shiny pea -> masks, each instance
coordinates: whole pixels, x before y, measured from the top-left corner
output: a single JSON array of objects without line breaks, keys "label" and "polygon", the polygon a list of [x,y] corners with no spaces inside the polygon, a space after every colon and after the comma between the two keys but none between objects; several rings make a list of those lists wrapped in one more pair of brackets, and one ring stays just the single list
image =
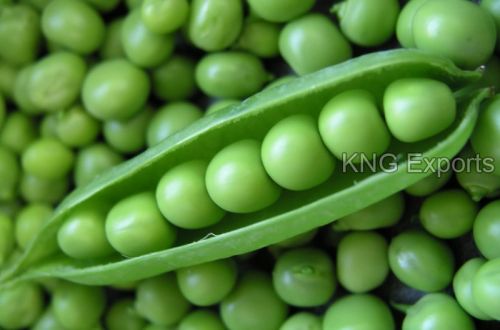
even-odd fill
[{"label": "shiny pea", "polygon": [[498,298],[500,295],[500,283],[499,279],[500,267],[500,259],[496,258],[488,261],[481,265],[475,274],[472,279],[472,296],[480,311],[484,313],[491,318],[497,321],[500,321],[500,301]]},{"label": "shiny pea", "polygon": [[70,147],[82,147],[90,144],[96,140],[101,128],[99,122],[94,118],[80,105],[74,105],[65,111],[60,113],[56,118],[55,129],[58,139],[66,145]]},{"label": "shiny pea", "polygon": [[155,68],[152,73],[152,87],[155,95],[160,99],[166,101],[178,101],[188,99],[194,95],[197,90],[195,79],[195,63],[192,59],[185,56],[174,55],[159,66]]},{"label": "shiny pea", "polygon": [[119,152],[125,154],[136,153],[144,149],[146,145],[147,128],[153,116],[153,112],[148,106],[145,110],[141,111],[129,119],[121,120],[110,120],[105,122],[103,126],[103,133],[106,143]]},{"label": "shiny pea", "polygon": [[260,0],[248,0],[251,9],[256,15],[268,21],[275,22],[286,22],[303,15],[311,9],[315,3],[315,0],[276,0],[272,1]]},{"label": "shiny pea", "polygon": [[59,321],[55,315],[52,308],[48,307],[42,315],[38,318],[36,322],[31,329],[34,330],[63,330],[64,328]]},{"label": "shiny pea", "polygon": [[248,19],[245,24],[236,44],[236,48],[252,53],[263,58],[271,58],[279,55],[279,46],[278,46],[281,27],[276,24],[262,20],[256,20]]},{"label": "shiny pea", "polygon": [[26,173],[36,176],[43,179],[54,180],[63,178],[70,172],[74,163],[74,155],[71,150],[59,141],[52,138],[42,138],[32,143],[23,153],[21,161],[23,169]]},{"label": "shiny pea", "polygon": [[100,144],[94,144],[81,149],[76,156],[74,172],[74,180],[77,186],[82,186],[88,183],[96,177],[107,170],[120,163],[124,160],[122,156],[109,147],[108,145],[99,143]]},{"label": "shiny pea", "polygon": [[312,330],[321,330],[322,326],[320,317],[316,315],[309,312],[299,312],[289,317],[281,326],[279,330],[305,330],[303,329]]},{"label": "shiny pea", "polygon": [[473,233],[474,241],[481,254],[487,258],[490,259],[500,258],[500,248],[499,250],[500,242],[500,199],[486,204],[478,213],[473,226]]},{"label": "shiny pea", "polygon": [[32,203],[21,209],[16,218],[15,227],[15,235],[17,244],[21,249],[25,250],[38,234],[47,221],[49,220],[53,213],[53,209],[50,205],[43,203]]},{"label": "shiny pea", "polygon": [[189,4],[187,0],[143,0],[141,7],[141,17],[146,27],[154,33],[161,34],[171,33],[181,27],[187,21],[189,13]]},{"label": "shiny pea", "polygon": [[0,201],[9,201],[15,198],[17,194],[17,185],[19,181],[20,175],[20,168],[19,163],[14,153],[8,149],[0,145]]}]

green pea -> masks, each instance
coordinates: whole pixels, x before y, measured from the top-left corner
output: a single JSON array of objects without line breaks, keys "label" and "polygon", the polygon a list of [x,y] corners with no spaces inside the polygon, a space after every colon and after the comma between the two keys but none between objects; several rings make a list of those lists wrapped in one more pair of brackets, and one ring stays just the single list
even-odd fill
[{"label": "green pea", "polygon": [[192,0],[188,24],[188,35],[190,40],[196,47],[208,52],[219,51],[231,46],[236,40],[240,34],[243,22],[243,8],[241,0]]},{"label": "green pea", "polygon": [[56,120],[56,126],[55,128],[57,136],[61,142],[70,147],[81,147],[89,145],[95,141],[100,131],[100,123],[86,112],[84,108],[80,105],[75,105],[65,111],[60,113]]},{"label": "green pea", "polygon": [[306,115],[294,115],[282,120],[272,127],[265,137],[263,141],[261,153],[262,161],[265,169],[272,179],[281,186],[290,190],[306,190],[314,187],[326,181],[331,175],[335,167],[335,161],[323,144],[313,117]]},{"label": "green pea", "polygon": [[[154,324],[151,324],[143,328],[143,330],[173,330],[177,328],[170,326],[166,326]],[[129,0],[127,1],[131,1],[133,0]]]},{"label": "green pea", "polygon": [[18,70],[15,66],[7,64],[7,63],[0,61],[0,93],[7,99],[12,99],[14,91],[14,86]]},{"label": "green pea", "polygon": [[188,126],[203,116],[201,109],[197,106],[191,103],[185,102],[173,102],[161,107],[154,115],[152,119],[151,119],[147,128],[147,145],[151,147],[159,143],[168,137]]},{"label": "green pea", "polygon": [[39,202],[42,203],[56,204],[63,198],[68,190],[69,184],[67,177],[51,180],[41,178],[25,173],[22,177],[20,183],[20,194],[23,199],[28,202],[35,203]]},{"label": "green pea", "polygon": [[195,160],[181,164],[173,168],[166,172],[159,182],[156,191],[156,200],[159,208],[163,215],[169,222],[178,227],[188,229],[196,229],[210,226],[220,221],[226,213],[214,203],[210,198],[205,185],[205,175],[208,163],[205,161],[199,161]]},{"label": "green pea", "polygon": [[191,59],[185,56],[174,55],[164,63],[154,69],[152,73],[153,89],[155,95],[160,99],[166,101],[178,101],[187,99],[194,95],[196,91],[195,70],[195,62]]},{"label": "green pea", "polygon": [[71,150],[59,141],[52,138],[41,138],[30,145],[22,154],[22,167],[25,172],[43,179],[54,180],[63,178],[69,173],[72,168],[74,161],[74,156]]},{"label": "green pea", "polygon": [[123,120],[110,120],[105,122],[103,126],[103,131],[104,137],[108,145],[123,154],[136,153],[144,149],[146,145],[146,134],[149,123],[153,115],[151,109],[147,107],[145,110],[141,111],[129,119]]},{"label": "green pea", "polygon": [[104,39],[105,27],[104,23],[100,15],[90,6],[85,1],[73,0],[53,0],[44,9],[42,15],[42,31],[47,39],[74,52],[82,54],[88,54],[92,53],[98,49]]},{"label": "green pea", "polygon": [[268,176],[262,164],[260,157],[260,143],[255,140],[248,139],[236,142],[219,151],[209,163],[206,175],[206,184],[208,192],[213,201],[222,208],[228,211],[236,213],[248,213],[257,211],[265,208],[273,204],[278,200],[281,190]]},{"label": "green pea", "polygon": [[397,0],[346,0],[335,5],[333,9],[337,14],[339,18],[341,30],[348,40],[359,46],[369,47],[380,46],[389,40],[395,32],[395,28],[399,13],[399,4]]},{"label": "green pea", "polygon": [[252,271],[244,274],[234,290],[224,299],[220,305],[220,313],[225,326],[230,330],[251,330],[255,329],[266,330],[278,329],[285,319],[287,314],[288,307],[274,292],[271,279],[265,274],[258,272]]},{"label": "green pea", "polygon": [[0,291],[0,327],[7,329],[19,329],[28,327],[34,324],[41,313],[43,308],[43,300],[42,291],[39,286],[31,282],[23,282]]},{"label": "green pea", "polygon": [[36,131],[35,124],[32,118],[20,112],[11,112],[6,118],[3,126],[0,132],[0,143],[18,154],[23,152],[36,138]]},{"label": "green pea", "polygon": [[190,308],[190,304],[183,296],[180,291],[173,273],[168,273],[157,277],[153,277],[140,282],[137,288],[136,295],[135,307],[138,313],[147,320],[155,324],[166,326],[173,325],[180,321],[187,313]]},{"label": "green pea", "polygon": [[38,234],[47,221],[49,220],[53,213],[53,210],[51,206],[45,203],[33,203],[26,206],[18,213],[15,224],[15,235],[17,244],[21,249],[25,250]]},{"label": "green pea", "polygon": [[57,131],[57,127],[60,115],[60,112],[55,112],[51,113],[48,113],[44,115],[39,124],[39,132],[41,137],[46,138],[50,138],[59,139],[59,137]]},{"label": "green pea", "polygon": [[123,119],[129,118],[135,114],[143,108],[149,95],[150,85],[148,77],[146,73],[126,60],[120,59],[115,59],[101,62],[91,69],[86,77],[83,85],[82,96],[85,107],[90,114],[97,118],[102,120]]},{"label": "green pea", "polygon": [[280,35],[279,44],[280,54],[297,74],[302,75],[316,71],[321,69],[344,61],[352,57],[352,53],[351,46],[333,22],[325,16],[320,14],[309,14],[289,22],[283,29]]},{"label": "green pea", "polygon": [[450,170],[441,172],[439,171],[433,172],[428,176],[414,184],[406,188],[405,191],[408,194],[413,196],[422,197],[427,196],[437,191],[447,184],[450,180],[453,172]]},{"label": "green pea", "polygon": [[189,4],[187,0],[143,0],[141,8],[141,17],[146,27],[151,31],[158,34],[164,34],[173,32],[181,27],[187,21],[189,13]]},{"label": "green pea", "polygon": [[105,309],[106,297],[103,289],[99,287],[88,286],[67,282],[59,284],[52,296],[52,304],[54,313],[59,321],[65,328],[76,329],[92,329],[98,322]]},{"label": "green pea", "polygon": [[241,99],[249,96],[259,91],[268,79],[268,75],[260,59],[254,55],[246,53],[233,51],[207,54],[198,62],[195,75],[197,84],[204,93],[212,97]]},{"label": "green pea", "polygon": [[20,167],[17,159],[14,153],[8,149],[0,145],[0,201],[9,201],[15,198],[17,194],[17,185],[19,180],[20,174]]},{"label": "green pea", "polygon": [[157,207],[154,194],[150,192],[145,192],[129,196],[116,203],[107,215],[105,223],[106,236],[111,245],[124,256],[133,257],[169,248],[173,245],[175,238],[175,230],[163,217]]},{"label": "green pea", "polygon": [[15,241],[14,238],[15,237],[14,230],[14,225],[11,219],[6,215],[0,212],[0,268],[2,267],[11,254],[13,250]]},{"label": "green pea", "polygon": [[31,64],[22,68],[17,75],[14,85],[13,95],[15,103],[20,110],[28,114],[37,114],[43,112],[37,108],[31,99],[29,95],[31,91],[28,87],[30,82],[31,76],[35,66],[34,64]]},{"label": "green pea", "polygon": [[47,307],[45,311],[36,322],[31,329],[34,330],[64,330],[64,328],[59,321],[55,315],[51,307]]},{"label": "green pea", "polygon": [[397,38],[400,44],[405,48],[415,48],[415,45],[413,29],[413,20],[415,15],[418,11],[428,0],[409,0],[402,9],[397,20],[396,31]]},{"label": "green pea", "polygon": [[474,241],[481,254],[487,258],[490,259],[500,258],[500,251],[498,247],[500,246],[500,200],[496,200],[484,206],[478,213],[473,225],[473,233]]},{"label": "green pea", "polygon": [[289,317],[281,326],[279,330],[321,330],[322,328],[321,320],[318,316],[308,312],[299,312]]},{"label": "green pea", "polygon": [[491,318],[482,311],[478,306],[473,295],[472,287],[473,279],[480,268],[485,262],[485,260],[481,258],[473,258],[464,263],[455,274],[453,281],[453,288],[456,299],[463,309],[470,315],[478,319],[485,320],[490,320]]},{"label": "green pea", "polygon": [[353,330],[361,330],[365,329],[376,330],[388,330],[395,329],[395,325],[393,317],[390,310],[384,302],[375,296],[367,294],[353,294],[344,297],[336,301],[329,307],[324,316],[323,323],[323,329],[334,330],[348,329]]},{"label": "green pea", "polygon": [[315,0],[276,0],[272,1],[260,0],[248,0],[251,10],[260,17],[268,21],[275,22],[286,22],[303,15],[311,9],[315,3]]},{"label": "green pea", "polygon": [[206,110],[205,115],[209,115],[213,113],[228,107],[237,105],[238,104],[242,102],[240,100],[232,99],[221,99],[212,103]]},{"label": "green pea", "polygon": [[102,12],[109,12],[116,8],[119,4],[121,0],[85,0],[93,6],[98,10]]},{"label": "green pea", "polygon": [[445,329],[464,330],[471,330],[475,329],[473,321],[461,308],[453,298],[443,293],[433,293],[426,295],[422,298],[414,305],[408,309],[402,325],[402,330],[412,330],[416,329],[437,330]]},{"label": "green pea", "polygon": [[111,330],[143,330],[146,324],[146,321],[138,315],[134,308],[134,303],[132,299],[124,298],[113,303],[106,315],[106,329]]},{"label": "green pea", "polygon": [[353,162],[361,162],[365,159],[372,159],[380,155],[389,147],[390,141],[390,136],[378,109],[377,108],[375,99],[369,92],[362,90],[350,90],[337,95],[330,100],[322,109],[319,118],[319,130],[322,138],[328,148],[336,157],[345,161],[351,158]]},{"label": "green pea", "polygon": [[180,290],[184,297],[190,302],[195,305],[202,306],[208,306],[216,304],[222,301],[231,291],[235,285],[237,274],[235,264],[232,259],[222,259],[184,268],[177,270],[177,279]]},{"label": "green pea", "polygon": [[141,17],[141,11],[138,9],[129,13],[126,17],[123,24],[121,32],[121,39],[124,51],[128,59],[136,65],[147,68],[155,67],[162,63],[172,54],[174,47],[174,38],[172,34],[157,34],[149,30]]},{"label": "green pea", "polygon": [[499,279],[500,269],[500,259],[496,258],[485,262],[484,264],[479,267],[472,279],[472,296],[480,311],[496,321],[500,321],[500,306],[498,297],[500,296],[500,283]]},{"label": "green pea", "polygon": [[492,173],[487,173],[483,171],[479,172],[475,166],[471,166],[470,171],[461,171],[456,173],[456,178],[461,187],[468,192],[474,202],[478,202],[485,197],[490,197],[497,196],[500,192],[500,176]]},{"label": "green pea", "polygon": [[447,287],[452,282],[454,267],[454,259],[451,249],[443,242],[423,232],[413,230],[409,230],[400,234],[393,238],[389,246],[389,265],[391,270],[399,280],[410,287],[421,291],[430,292],[439,291]]},{"label": "green pea", "polygon": [[349,291],[355,293],[360,293],[367,292],[381,285],[389,273],[388,254],[388,245],[383,236],[375,232],[352,232],[343,237],[340,241],[337,248],[337,275],[340,284]]},{"label": "green pea", "polygon": [[76,157],[74,172],[74,180],[77,186],[81,186],[85,185],[104,172],[109,169],[120,163],[124,160],[122,156],[113,150],[108,145],[102,144],[94,144],[80,150]]},{"label": "green pea", "polygon": [[225,330],[224,326],[218,315],[211,311],[202,309],[194,311],[182,319],[178,326],[178,330]]},{"label": "green pea", "polygon": [[495,22],[497,34],[497,49],[500,44],[500,6],[498,2],[494,0],[481,0],[480,2],[480,6],[490,13],[490,14],[493,18]]},{"label": "green pea", "polygon": [[236,44],[236,48],[253,53],[253,54],[262,58],[271,58],[279,55],[279,38],[281,27],[277,24],[276,24],[262,20],[258,20],[248,19],[245,24]]},{"label": "green pea", "polygon": [[123,24],[123,19],[119,18],[112,21],[107,25],[104,39],[102,44],[99,50],[99,54],[102,59],[106,60],[120,58],[125,56],[121,39],[121,32]]},{"label": "green pea", "polygon": [[0,58],[12,65],[21,66],[32,62],[36,58],[41,39],[40,22],[39,14],[31,6],[21,4],[2,6],[0,13],[0,43],[3,47],[0,47]]},{"label": "green pea", "polygon": [[453,93],[447,85],[439,81],[425,78],[404,78],[395,81],[388,86],[384,94],[384,112],[387,124],[391,133],[399,140],[405,142],[415,142],[423,140],[433,136],[441,132],[450,126],[456,118],[456,102],[453,96]]}]

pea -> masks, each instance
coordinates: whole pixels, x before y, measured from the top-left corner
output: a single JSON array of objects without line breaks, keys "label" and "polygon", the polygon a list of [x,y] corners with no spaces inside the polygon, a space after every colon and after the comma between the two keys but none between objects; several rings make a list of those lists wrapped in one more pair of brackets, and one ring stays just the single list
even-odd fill
[{"label": "pea", "polygon": [[107,215],[105,223],[106,236],[111,245],[119,252],[126,256],[133,257],[165,249],[173,245],[175,238],[175,230],[162,216],[156,204],[154,194],[150,192],[143,192],[125,198],[114,205]]},{"label": "pea", "polygon": [[365,159],[372,159],[380,155],[389,147],[390,141],[390,136],[377,108],[375,98],[369,93],[363,90],[350,90],[337,95],[330,100],[322,109],[319,118],[319,130],[322,138],[329,150],[338,158],[343,160],[350,159],[355,162],[361,162]]},{"label": "pea", "polygon": [[17,185],[19,180],[20,174],[20,167],[17,159],[14,153],[8,149],[0,145],[0,201],[8,201],[14,199],[17,194]]},{"label": "pea", "polygon": [[135,64],[141,67],[149,68],[158,66],[168,58],[172,54],[174,47],[174,39],[172,34],[157,34],[149,30],[141,17],[141,11],[137,9],[128,14],[124,21],[121,32],[121,39],[124,51],[128,59]]},{"label": "pea", "polygon": [[6,147],[17,153],[22,153],[36,138],[35,122],[28,116],[19,112],[12,112],[7,115],[3,126],[0,132],[0,143]]},{"label": "pea", "polygon": [[135,308],[139,314],[147,320],[155,324],[166,326],[173,325],[180,321],[186,315],[190,308],[190,304],[183,296],[180,291],[173,273],[168,273],[163,275],[147,279],[139,283],[136,292]]},{"label": "pea", "polygon": [[48,220],[49,220],[53,213],[53,209],[50,205],[43,203],[33,203],[24,207],[17,215],[15,225],[15,235],[17,244],[21,249],[25,250],[34,239]]},{"label": "pea", "polygon": [[500,8],[499,3],[493,0],[481,0],[480,2],[480,6],[490,13],[494,20],[496,25],[497,37],[497,49],[500,42]]},{"label": "pea", "polygon": [[243,20],[243,9],[241,0],[192,0],[187,30],[190,41],[198,48],[208,52],[219,51],[229,47],[235,42],[239,35],[242,28]]},{"label": "pea", "polygon": [[404,78],[395,81],[388,86],[385,92],[383,101],[385,118],[390,131],[398,140],[411,143],[423,140],[433,136],[443,131],[451,125],[455,119],[456,115],[456,102],[450,89],[447,85],[439,81],[425,78]]},{"label": "pea", "polygon": [[282,302],[275,292],[274,292],[271,279],[263,273],[253,271],[245,273],[238,283],[235,289],[224,299],[220,305],[220,313],[225,326],[230,330],[251,330],[255,329],[266,330],[278,329],[285,319],[288,309],[286,304]]},{"label": "pea", "polygon": [[456,173],[456,178],[461,187],[468,192],[474,202],[478,202],[485,197],[492,197],[497,195],[500,191],[500,176],[492,173],[479,172],[474,165],[469,171],[461,171]]},{"label": "pea", "polygon": [[248,0],[251,10],[260,17],[268,21],[275,22],[286,22],[303,15],[311,9],[315,3],[315,0],[276,0],[272,1],[260,0]]},{"label": "pea", "polygon": [[116,150],[124,154],[136,153],[143,150],[146,145],[146,136],[147,128],[154,113],[148,107],[144,110],[139,112],[129,119],[121,120],[110,120],[105,122],[103,126],[103,134],[107,144]]},{"label": "pea", "polygon": [[90,144],[96,140],[100,130],[100,126],[99,122],[87,113],[81,105],[75,105],[65,111],[60,113],[56,118],[55,129],[58,139],[68,147],[82,147]]},{"label": "pea", "polygon": [[69,185],[67,177],[56,179],[51,179],[49,180],[25,173],[21,178],[20,185],[20,194],[23,199],[28,202],[34,203],[38,202],[43,203],[56,204],[62,199],[68,190]]},{"label": "pea", "polygon": [[0,61],[0,93],[7,99],[12,99],[13,97],[15,80],[18,72],[17,68],[2,61]]},{"label": "pea", "polygon": [[245,24],[236,44],[236,48],[252,53],[262,58],[271,58],[279,55],[279,46],[278,46],[281,27],[277,24],[276,24],[262,20],[258,20],[248,19]]},{"label": "pea", "polygon": [[0,327],[8,329],[17,329],[29,327],[34,323],[42,312],[43,304],[43,299],[42,292],[39,286],[31,282],[23,282],[2,290],[0,293]]},{"label": "pea", "polygon": [[328,18],[320,14],[309,14],[290,22],[282,29],[279,40],[279,44],[280,54],[284,59],[297,74],[302,75],[316,71],[331,65],[339,63],[351,58],[352,54],[351,46],[333,22]]},{"label": "pea", "polygon": [[74,180],[77,186],[83,186],[107,170],[120,163],[124,160],[122,156],[110,148],[107,144],[94,144],[81,149],[78,153],[76,157],[74,172]]},{"label": "pea", "polygon": [[241,99],[249,96],[259,91],[268,79],[268,75],[261,61],[254,55],[246,53],[234,51],[228,51],[205,55],[197,64],[195,75],[197,84],[204,93],[212,97]]},{"label": "pea", "polygon": [[478,213],[473,225],[473,233],[474,241],[481,254],[487,258],[490,259],[500,258],[500,251],[498,247],[500,246],[500,233],[499,229],[500,223],[500,199],[486,204]]},{"label": "pea", "polygon": [[206,184],[208,192],[213,201],[223,209],[236,213],[248,213],[260,210],[275,203],[280,195],[280,188],[270,179],[265,170],[260,158],[260,143],[255,140],[248,139],[236,142],[219,151],[209,163],[206,174]]},{"label": "pea", "polygon": [[129,118],[135,114],[143,108],[149,95],[150,85],[148,77],[145,72],[124,59],[116,59],[101,62],[92,68],[86,77],[83,85],[82,96],[83,102],[85,107],[90,114],[97,118],[102,120],[123,119]]},{"label": "pea", "polygon": [[195,94],[197,88],[195,78],[195,62],[191,59],[185,56],[174,55],[162,64],[154,69],[152,73],[153,89],[155,96],[164,101],[177,101],[189,99],[191,97]]},{"label": "pea", "polygon": [[437,191],[447,184],[450,180],[453,172],[450,170],[446,171],[437,171],[432,173],[428,176],[414,184],[406,188],[405,191],[408,194],[413,196],[422,197],[427,196]]},{"label": "pea", "polygon": [[388,330],[395,329],[395,325],[392,314],[386,304],[381,300],[375,296],[367,294],[354,294],[343,297],[332,304],[325,313],[323,321],[323,329],[336,330],[346,329],[359,330],[365,329],[376,330]]},{"label": "pea", "polygon": [[113,303],[106,315],[106,328],[109,330],[143,330],[146,324],[145,320],[138,315],[134,308],[134,302],[132,299],[124,298]]},{"label": "pea", "polygon": [[31,90],[28,88],[33,70],[34,70],[34,64],[31,64],[22,68],[17,75],[14,85],[14,100],[19,109],[24,112],[28,114],[37,114],[43,112],[37,108],[31,99],[29,94]]},{"label": "pea", "polygon": [[14,239],[15,235],[14,234],[14,225],[11,219],[6,215],[0,212],[0,267],[2,267],[11,254],[13,250],[15,242]]},{"label": "pea", "polygon": [[51,112],[53,113],[48,113],[44,115],[39,124],[39,132],[41,137],[46,138],[50,138],[59,139],[59,137],[57,131],[57,127],[60,114],[60,112]]},{"label": "pea", "polygon": [[45,311],[38,319],[31,329],[34,330],[64,330],[64,328],[54,314],[54,313],[51,307],[47,307]]},{"label": "pea", "polygon": [[151,147],[159,143],[168,137],[188,126],[203,116],[201,109],[196,105],[186,102],[173,102],[162,107],[156,112],[150,121],[147,128],[146,137],[148,146]]},{"label": "pea", "polygon": [[487,261],[479,267],[472,279],[472,296],[480,311],[496,321],[500,320],[500,306],[498,298],[500,294],[500,283],[499,279],[500,259],[497,258]]},{"label": "pea", "polygon": [[432,292],[441,290],[447,287],[452,281],[454,266],[454,260],[453,255],[449,247],[444,243],[425,233],[413,230],[409,230],[400,234],[393,238],[389,246],[389,265],[391,270],[398,279],[405,284],[417,290],[428,292]]},{"label": "pea", "polygon": [[189,13],[189,4],[187,0],[143,0],[141,8],[141,17],[146,27],[151,31],[158,34],[164,34],[173,32],[182,26],[187,21]]},{"label": "pea", "polygon": [[222,99],[214,102],[207,108],[205,114],[208,115],[213,114],[213,113],[228,107],[237,105],[237,104],[241,103],[241,101],[234,99]]},{"label": "pea", "polygon": [[341,30],[348,40],[357,45],[368,47],[380,46],[391,38],[395,31],[396,22],[399,14],[399,4],[397,0],[379,0],[375,1],[365,0],[346,0],[335,5],[333,8],[339,18]]},{"label": "pea", "polygon": [[106,13],[111,11],[116,8],[119,4],[121,0],[85,0],[101,12]]},{"label": "pea", "polygon": [[107,25],[104,39],[102,44],[99,50],[99,56],[104,60],[114,59],[122,57],[126,57],[125,56],[121,39],[121,32],[124,20],[121,18],[112,21]]},{"label": "pea", "polygon": [[43,179],[54,180],[63,178],[69,173],[72,168],[74,161],[74,157],[73,152],[59,141],[52,138],[41,138],[30,145],[22,154],[22,167],[25,172]]},{"label": "pea", "polygon": [[322,328],[321,319],[314,314],[307,312],[299,312],[289,317],[281,326],[279,330],[305,330],[303,329],[312,330],[321,330]]},{"label": "pea", "polygon": [[185,317],[183,319],[178,326],[178,330],[224,330],[225,328],[223,324],[218,315],[212,311],[203,309],[194,311]]}]

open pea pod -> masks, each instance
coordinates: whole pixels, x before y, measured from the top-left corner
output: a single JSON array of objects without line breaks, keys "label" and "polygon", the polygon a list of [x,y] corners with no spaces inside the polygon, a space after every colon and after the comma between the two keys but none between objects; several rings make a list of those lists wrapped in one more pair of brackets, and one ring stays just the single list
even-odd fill
[{"label": "open pea pod", "polygon": [[179,230],[175,247],[133,258],[115,257],[104,260],[77,261],[56,252],[48,256],[56,239],[57,232],[68,213],[76,207],[84,207],[98,201],[116,202],[132,194],[148,190],[154,190],[160,178],[169,168],[192,159],[211,159],[221,148],[241,139],[252,138],[261,140],[274,124],[292,114],[306,113],[317,117],[324,104],[332,97],[342,91],[361,88],[370,91],[380,101],[387,85],[397,79],[405,77],[425,77],[443,81],[456,92],[479,78],[480,73],[460,70],[448,60],[413,50],[393,50],[364,56],[294,80],[287,84],[268,89],[247,99],[240,104],[204,118],[155,147],[104,174],[90,184],[75,191],[62,202],[51,219],[25,252],[1,277],[2,282],[50,277],[57,277],[85,284],[100,285],[138,280],[182,267],[249,252],[281,241],[323,225],[363,208],[403,189],[430,174],[430,172],[409,173],[406,157],[409,153],[419,153],[421,158],[450,158],[455,156],[467,142],[476,121],[478,105],[488,94],[487,89],[457,97],[459,111],[455,123],[445,131],[434,137],[418,143],[406,144],[393,141],[388,152],[398,155],[399,165],[394,171],[358,172],[338,165],[336,171],[327,182],[309,190],[300,192],[285,191],[275,204],[261,211],[248,214],[227,214],[220,223],[201,230]]}]

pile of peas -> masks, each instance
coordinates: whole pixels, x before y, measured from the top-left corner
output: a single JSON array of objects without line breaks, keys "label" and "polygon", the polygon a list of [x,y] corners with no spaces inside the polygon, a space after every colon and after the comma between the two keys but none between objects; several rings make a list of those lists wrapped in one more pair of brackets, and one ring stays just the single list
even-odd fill
[{"label": "pile of peas", "polygon": [[[500,47],[500,0],[347,0],[340,2],[311,0],[6,0],[0,2],[0,272],[25,252],[61,202],[72,190],[84,187],[105,172],[176,134],[201,118],[238,104],[263,89],[279,86],[285,91],[287,82],[367,53],[398,47],[417,49],[449,59],[462,69],[474,70],[481,66],[485,76],[474,87],[500,87],[500,63],[495,54]],[[255,252],[196,265],[132,283],[117,282],[108,287],[88,286],[51,278],[25,281],[0,289],[0,329],[60,329],[301,330],[392,330],[497,329],[500,319],[500,116],[500,96],[493,96],[482,107],[474,132],[458,159],[489,158],[492,172],[476,168],[433,174],[401,192],[325,226]],[[115,203],[103,199],[73,210],[57,230],[57,239],[46,248],[82,262],[136,257],[175,247],[179,232],[207,228],[224,220],[225,215],[259,212],[278,202],[282,194],[309,190],[335,180],[343,158],[357,163],[384,155],[393,143],[421,143],[445,131],[458,119],[457,91],[435,78],[395,78],[379,96],[365,89],[346,89],[330,97],[317,114],[293,114],[275,123],[261,139],[244,139],[228,143],[208,160],[197,155],[166,170],[153,191],[133,192]]]}]

